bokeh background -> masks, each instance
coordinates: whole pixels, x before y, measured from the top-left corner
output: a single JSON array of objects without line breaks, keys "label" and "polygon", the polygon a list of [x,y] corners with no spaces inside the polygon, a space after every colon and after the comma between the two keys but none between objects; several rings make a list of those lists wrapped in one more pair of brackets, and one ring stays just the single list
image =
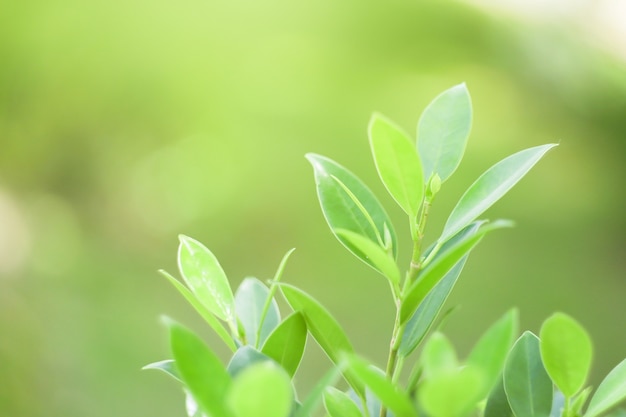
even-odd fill
[{"label": "bokeh background", "polygon": [[[165,313],[197,329],[223,355],[225,349],[156,270],[161,267],[174,272],[178,233],[194,236],[215,251],[235,287],[246,276],[271,277],[284,252],[297,247],[284,277],[318,297],[343,324],[359,352],[383,365],[394,312],[385,282],[339,246],[326,227],[316,199],[311,168],[303,157],[306,152],[323,153],[351,168],[380,195],[401,232],[407,223],[376,177],[365,136],[371,112],[381,111],[413,133],[421,110],[436,94],[460,82],[467,82],[474,104],[474,125],[464,163],[438,196],[428,233],[434,239],[461,192],[487,167],[516,150],[548,142],[560,143],[513,192],[489,211],[487,218],[513,218],[519,227],[489,236],[474,253],[449,303],[462,305],[445,328],[463,356],[486,327],[512,305],[520,307],[523,327],[537,332],[542,319],[557,309],[573,315],[588,328],[595,341],[594,384],[626,355],[625,171],[626,143],[626,13],[622,1],[389,1],[155,0],[7,0],[0,5],[0,417],[183,416],[183,394],[173,381],[140,366],[169,356],[166,334],[157,317]],[[297,380],[304,392],[329,364],[311,340]],[[402,255],[406,260],[408,241],[404,233]]]}]

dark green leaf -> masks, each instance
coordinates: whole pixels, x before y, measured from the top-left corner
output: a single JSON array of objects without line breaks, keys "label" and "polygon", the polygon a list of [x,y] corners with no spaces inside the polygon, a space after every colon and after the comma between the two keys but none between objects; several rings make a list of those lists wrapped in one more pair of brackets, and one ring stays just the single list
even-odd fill
[{"label": "dark green leaf", "polygon": [[212,252],[199,242],[187,236],[180,235],[180,244],[178,254],[178,263],[180,272],[186,283],[198,300],[211,312],[220,319],[235,324],[234,298],[227,278],[217,259]]},{"label": "dark green leaf", "polygon": [[301,312],[295,312],[284,320],[270,335],[262,348],[262,353],[273,359],[283,367],[292,378],[294,376],[300,363],[305,348],[307,333],[307,328],[305,320]]},{"label": "dark green leaf", "polygon": [[447,90],[434,99],[424,111],[420,118],[418,125],[417,144],[424,168],[424,176],[427,180],[436,172],[443,182],[453,174],[462,159],[471,127],[472,113],[471,100],[464,82]]},{"label": "dark green leaf", "polygon": [[528,172],[545,154],[549,150],[558,145],[554,144],[548,144],[521,151],[506,158],[491,167],[476,180],[463,195],[449,216],[440,239],[441,243],[453,236],[483,213],[510,190],[513,186],[523,178]]},{"label": "dark green leaf", "polygon": [[508,356],[504,370],[504,386],[510,406],[516,416],[533,417],[549,417],[551,412],[553,392],[553,385],[551,380],[544,368],[541,360],[539,344],[539,338],[527,330],[516,342]]},{"label": "dark green leaf", "polygon": [[394,123],[380,114],[376,114],[370,119],[369,130],[369,137],[371,149],[379,176],[390,194],[411,219],[415,219],[419,211],[424,194],[424,182],[422,166],[414,145],[408,135]]},{"label": "dark green leaf", "polygon": [[[397,239],[391,221],[383,208],[374,195],[364,183],[348,170],[330,159],[316,154],[306,154],[307,158],[314,168],[317,192],[321,207],[325,218],[332,231],[343,229],[359,234],[385,247],[385,229],[387,229],[390,237],[391,249],[395,259],[397,255]],[[364,259],[364,255],[356,248],[349,243],[337,236],[341,243],[360,259]]]},{"label": "dark green leaf", "polygon": [[224,399],[231,383],[231,378],[217,356],[194,333],[177,323],[169,321],[169,326],[172,352],[181,377],[195,400],[206,413],[212,416],[228,417],[232,415],[224,404]]},{"label": "dark green leaf", "polygon": [[[237,316],[244,328],[247,343],[256,347],[261,346],[269,335],[280,322],[280,313],[276,301],[272,298],[270,306],[267,312],[261,328],[259,329],[264,307],[269,294],[269,289],[262,282],[255,278],[248,277],[243,280],[235,294],[235,307]],[[256,341],[258,333],[261,340]]]},{"label": "dark green leaf", "polygon": [[503,383],[502,375],[501,375],[488,397],[484,413],[484,417],[514,417],[513,411],[511,409],[506,394]]}]

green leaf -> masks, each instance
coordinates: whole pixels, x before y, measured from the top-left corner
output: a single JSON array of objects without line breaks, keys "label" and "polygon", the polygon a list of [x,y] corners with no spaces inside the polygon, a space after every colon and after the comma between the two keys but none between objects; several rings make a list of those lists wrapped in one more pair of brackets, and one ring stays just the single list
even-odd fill
[{"label": "green leaf", "polygon": [[595,417],[605,412],[625,399],[626,399],[626,358],[616,366],[603,380],[598,387],[592,398],[585,414],[585,417]]},{"label": "green leaf", "polygon": [[422,114],[418,123],[417,144],[424,168],[424,177],[428,180],[435,172],[444,181],[449,178],[459,165],[464,153],[471,126],[472,115],[471,100],[465,82],[447,90],[439,95],[429,104]]},{"label": "green leaf", "polygon": [[490,231],[505,227],[511,227],[512,223],[505,221],[498,221],[482,226],[473,234],[461,239],[446,250],[438,254],[420,273],[416,282],[412,284],[405,296],[401,308],[400,320],[403,325],[412,315],[428,294],[446,275],[454,266],[476,246],[485,234],[489,233]]},{"label": "green leaf", "polygon": [[358,407],[350,397],[349,395],[331,386],[326,388],[323,398],[325,407],[329,417],[362,417],[362,414]]},{"label": "green leaf", "polygon": [[578,394],[573,398],[572,403],[570,408],[574,414],[582,416],[583,414],[582,410],[590,395],[592,391],[592,387],[587,387]]},{"label": "green leaf", "polygon": [[235,377],[244,370],[253,365],[263,362],[272,362],[271,358],[248,345],[245,345],[237,350],[231,359],[227,367],[227,371],[231,377]]},{"label": "green leaf", "polygon": [[303,316],[300,312],[295,312],[284,320],[269,336],[262,348],[262,353],[273,359],[283,367],[292,378],[295,374],[300,363],[305,348],[307,333],[307,328],[305,320]]},{"label": "green leaf", "polygon": [[[264,306],[269,295],[269,289],[262,282],[255,278],[249,277],[243,280],[236,292],[234,301],[236,314],[244,329],[247,343],[256,347],[261,346],[269,335],[280,322],[280,313],[276,301],[272,298],[271,305],[267,312],[259,333]],[[258,333],[261,340],[256,341]]]},{"label": "green leaf", "polygon": [[251,366],[243,371],[234,379],[231,387],[227,394],[226,402],[235,417],[288,417],[292,408],[293,396],[293,391],[290,379],[284,370],[272,362],[263,362]]},{"label": "green leaf", "polygon": [[446,336],[439,332],[434,332],[424,346],[421,356],[421,361],[423,368],[424,378],[429,379],[441,374],[446,374],[455,371],[459,366],[457,356],[454,348]]},{"label": "green leaf", "polygon": [[[306,157],[313,166],[318,197],[324,216],[333,233],[339,229],[344,229],[361,235],[385,247],[385,231],[387,228],[391,241],[391,249],[395,259],[397,255],[397,238],[391,222],[385,211],[374,195],[364,183],[348,170],[330,159],[316,154],[307,154]],[[348,242],[337,236],[339,240],[345,247],[362,260],[365,256]]]},{"label": "green leaf", "polygon": [[396,417],[416,417],[416,413],[407,394],[400,389],[399,385],[395,384],[385,376],[383,372],[378,369],[373,367],[364,360],[353,355],[346,355],[349,369],[353,371],[357,378],[371,390],[389,410],[393,411]]},{"label": "green leaf", "polygon": [[156,362],[143,366],[142,370],[154,369],[163,372],[178,381],[183,382],[179,374],[174,360],[164,360],[162,361]]},{"label": "green leaf", "polygon": [[334,367],[329,370],[316,384],[298,409],[293,417],[311,417],[311,416],[317,405],[322,398],[324,392],[327,387],[334,384],[342,372],[344,372],[346,365],[345,361],[342,361]]},{"label": "green leaf", "polygon": [[[405,328],[399,350],[400,355],[406,357],[419,345],[435,321],[453,288],[464,266],[467,259],[467,254],[452,267],[427,295],[419,305],[415,312],[408,321]],[[482,223],[476,222],[466,228],[444,244],[438,253],[445,253],[450,247],[466,237],[474,234]],[[427,255],[434,247],[426,251]]]},{"label": "green leaf", "polygon": [[[566,416],[562,416],[565,404],[565,398],[562,392],[556,389],[553,394],[552,406],[551,407],[550,417],[568,417]],[[570,414],[574,416],[578,414]],[[573,412],[572,408],[570,412]],[[577,415],[580,416],[580,414]]]},{"label": "green leaf", "polygon": [[422,166],[419,157],[412,141],[406,133],[390,120],[379,114],[374,114],[370,120],[369,129],[369,141],[375,164],[380,178],[390,194],[411,219],[415,219],[419,211],[424,194],[424,182]]},{"label": "green leaf", "polygon": [[232,415],[223,403],[231,383],[231,378],[217,356],[205,345],[201,339],[188,329],[168,319],[172,352],[180,375],[195,400],[206,413],[212,416],[228,417]]},{"label": "green leaf", "polygon": [[518,313],[517,309],[511,309],[500,319],[488,329],[476,344],[470,353],[466,362],[471,365],[483,370],[485,378],[485,391],[480,393],[480,397],[486,396],[497,381],[501,373],[507,358],[508,353],[516,339],[518,332]]},{"label": "green leaf", "polygon": [[568,399],[574,396],[583,386],[588,376],[592,358],[592,344],[589,336],[583,327],[572,318],[563,313],[556,313],[544,321],[540,331],[541,349],[541,356],[546,370],[555,384]]},{"label": "green leaf", "polygon": [[[339,324],[334,318],[319,302],[303,291],[293,286],[286,284],[281,284],[280,288],[285,298],[290,306],[294,311],[301,312],[306,322],[308,330],[320,346],[335,365],[339,364],[343,355],[353,353],[354,349],[346,334]],[[364,393],[362,384],[347,371],[344,376],[350,385],[360,394]]]},{"label": "green leaf", "polygon": [[525,417],[549,417],[552,405],[553,387],[552,382],[544,368],[541,360],[539,344],[539,338],[527,330],[517,341],[510,352],[504,368],[504,386],[511,408],[516,416]]},{"label": "green leaf", "polygon": [[345,229],[336,229],[335,234],[340,238],[347,242],[365,257],[361,259],[384,276],[396,287],[400,281],[400,272],[396,263],[392,255],[385,251],[380,245],[361,235]]},{"label": "green leaf", "polygon": [[482,371],[469,365],[452,371],[441,373],[430,379],[424,381],[418,393],[418,398],[423,409],[432,417],[459,417],[466,416],[472,409],[476,407],[478,394],[482,389],[484,383]]},{"label": "green leaf", "polygon": [[175,278],[164,270],[158,271],[175,287],[209,325],[229,348],[233,352],[237,349],[231,336],[228,332],[218,320],[196,297],[192,292]]},{"label": "green leaf", "polygon": [[511,409],[506,394],[503,383],[503,378],[501,374],[496,384],[491,391],[488,397],[484,413],[484,417],[514,417],[513,411]]},{"label": "green leaf", "polygon": [[202,304],[217,317],[223,320],[234,324],[234,298],[227,278],[217,259],[212,252],[199,242],[187,236],[180,235],[180,244],[178,254],[178,263],[180,272],[187,285]]},{"label": "green leaf", "polygon": [[552,143],[523,150],[504,159],[490,168],[475,181],[463,195],[451,213],[445,225],[440,241],[442,242],[450,238],[478,217],[509,191],[545,154],[549,150],[557,145]]}]

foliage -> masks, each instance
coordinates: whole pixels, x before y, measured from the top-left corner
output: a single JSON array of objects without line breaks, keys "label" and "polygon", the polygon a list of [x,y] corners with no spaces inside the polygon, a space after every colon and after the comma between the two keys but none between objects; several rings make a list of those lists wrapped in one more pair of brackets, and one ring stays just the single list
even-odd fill
[{"label": "foliage", "polygon": [[[370,146],[378,174],[388,192],[407,215],[414,249],[408,267],[403,276],[398,265],[398,241],[393,223],[372,191],[350,171],[326,157],[314,154],[306,155],[314,170],[317,192],[324,216],[333,234],[351,253],[382,275],[388,282],[397,309],[386,367],[382,368],[358,355],[344,330],[328,310],[304,290],[280,282],[290,251],[285,255],[274,278],[265,284],[254,277],[245,279],[234,294],[223,269],[211,251],[192,238],[181,236],[177,262],[185,285],[166,273],[162,272],[234,353],[227,366],[190,330],[167,318],[173,358],[146,366],[163,371],[180,382],[187,396],[187,409],[189,417],[311,417],[322,402],[328,417],[465,417],[477,415],[487,417],[592,417],[624,414],[623,409],[607,414],[626,397],[626,360],[614,368],[595,391],[585,385],[592,361],[592,344],[585,329],[565,313],[556,313],[544,322],[538,336],[529,331],[519,334],[517,309],[509,310],[483,334],[465,360],[459,359],[452,344],[440,330],[443,307],[471,251],[492,231],[511,226],[509,221],[476,220],[510,190],[555,144],[542,145],[519,151],[490,167],[468,188],[450,214],[438,239],[424,250],[423,243],[428,214],[439,191],[460,164],[466,147],[472,120],[471,99],[464,83],[441,93],[426,109],[419,120],[417,143],[390,119],[375,113],[369,125]],[[303,400],[299,399],[292,382],[302,358],[308,334],[319,344],[334,365]],[[275,296],[278,290],[294,312],[282,319]],[[334,386],[340,374],[350,387],[345,393]],[[411,362],[409,378],[403,378],[402,372]]]}]

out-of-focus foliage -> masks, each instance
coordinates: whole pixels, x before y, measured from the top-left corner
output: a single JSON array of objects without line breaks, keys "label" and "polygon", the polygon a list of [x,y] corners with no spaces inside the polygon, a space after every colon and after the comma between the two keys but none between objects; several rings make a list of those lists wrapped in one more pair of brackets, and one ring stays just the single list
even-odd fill
[{"label": "out-of-focus foliage", "polygon": [[[503,156],[540,143],[560,141],[560,149],[491,214],[495,218],[501,207],[522,226],[485,241],[491,262],[474,275],[472,265],[481,263],[480,251],[467,265],[465,278],[451,296],[451,305],[462,298],[464,320],[475,320],[477,332],[513,305],[520,306],[522,327],[538,329],[540,319],[559,309],[579,318],[597,343],[594,383],[622,358],[626,347],[623,326],[625,202],[623,189],[626,121],[626,70],[624,64],[593,50],[568,27],[532,26],[490,17],[457,2],[257,1],[128,1],[27,0],[3,2],[0,14],[0,403],[0,415],[29,417],[40,416],[183,415],[171,382],[138,371],[146,361],[163,359],[166,332],[154,325],[158,313],[178,311],[177,318],[190,323],[195,316],[155,268],[174,269],[178,232],[194,235],[214,249],[231,280],[253,275],[266,280],[287,248],[298,247],[285,274],[325,303],[347,328],[353,342],[372,359],[383,361],[386,339],[374,344],[368,337],[390,327],[394,313],[376,301],[384,285],[366,265],[355,262],[325,230],[304,153],[331,154],[372,185],[377,181],[367,148],[365,126],[373,111],[381,111],[414,133],[413,122],[436,93],[465,80],[472,92],[474,117],[468,160],[481,161],[474,166],[462,165],[435,203],[449,208],[478,174]],[[324,286],[332,281],[347,294],[358,280],[363,290],[348,312]],[[450,316],[447,330],[463,354],[477,339]],[[302,368],[299,382],[306,388],[326,367]],[[428,233],[437,237],[445,219],[434,218]],[[383,201],[393,219],[403,218],[391,201]],[[406,256],[408,236],[399,236],[400,256]],[[318,350],[305,353],[324,361]]]}]

